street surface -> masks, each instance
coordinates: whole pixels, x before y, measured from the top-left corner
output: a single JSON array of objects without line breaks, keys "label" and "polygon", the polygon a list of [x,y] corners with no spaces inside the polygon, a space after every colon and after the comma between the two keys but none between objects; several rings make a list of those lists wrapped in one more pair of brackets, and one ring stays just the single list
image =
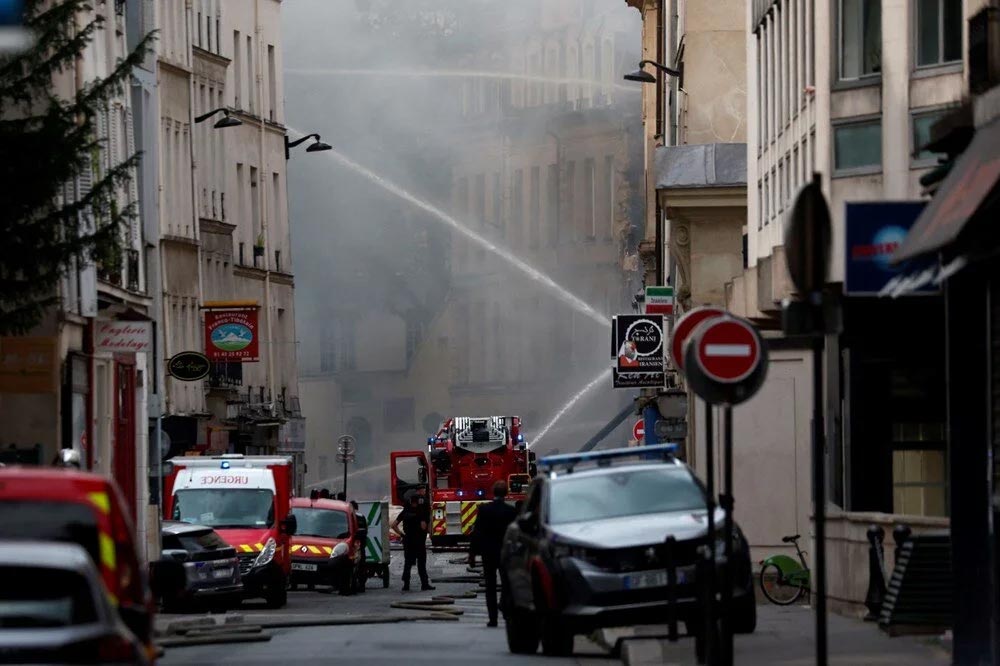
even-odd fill
[{"label": "street surface", "polygon": [[[251,642],[168,648],[159,663],[168,666],[211,664],[275,664],[290,660],[292,664],[327,663],[348,659],[367,664],[428,664],[489,663],[501,660],[505,663],[598,664],[620,663],[587,638],[577,637],[573,658],[549,660],[540,654],[529,657],[512,655],[508,652],[503,626],[488,629],[484,596],[480,593],[475,599],[457,599],[454,606],[463,611],[458,621],[413,621],[394,623],[279,628],[268,630],[272,637],[269,642]],[[420,592],[416,571],[412,572],[414,592],[401,592],[402,551],[393,550],[392,555],[390,588],[383,589],[380,581],[372,579],[365,594],[343,597],[319,587],[315,592],[302,589],[290,593],[288,606],[278,611],[265,609],[262,603],[249,602],[233,613],[243,614],[246,624],[275,619],[312,619],[318,616],[394,616],[420,614],[424,612],[389,608],[393,602],[428,599],[433,595],[463,594],[477,587],[472,582],[440,582],[442,578],[473,575],[466,569],[466,554],[459,552],[428,553],[428,572],[437,589],[432,592]],[[157,624],[161,627],[188,616],[160,615]]]}]

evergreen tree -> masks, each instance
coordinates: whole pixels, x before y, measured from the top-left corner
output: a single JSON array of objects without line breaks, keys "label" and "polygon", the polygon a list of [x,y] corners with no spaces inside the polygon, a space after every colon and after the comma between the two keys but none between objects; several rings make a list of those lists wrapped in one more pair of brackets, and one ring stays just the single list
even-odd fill
[{"label": "evergreen tree", "polygon": [[24,25],[34,33],[35,42],[27,51],[0,57],[0,335],[23,334],[39,323],[46,310],[59,302],[58,285],[66,271],[81,261],[96,261],[106,269],[121,261],[121,225],[136,217],[135,203],[120,204],[140,155],[130,155],[121,163],[109,165],[100,159],[104,140],[97,133],[98,117],[115,97],[124,94],[133,68],[144,59],[152,36],[148,34],[131,54],[119,61],[109,77],[88,81],[68,99],[59,97],[53,87],[58,75],[71,74],[88,44],[104,29],[103,18],[89,13],[92,8],[87,0],[26,0]]}]

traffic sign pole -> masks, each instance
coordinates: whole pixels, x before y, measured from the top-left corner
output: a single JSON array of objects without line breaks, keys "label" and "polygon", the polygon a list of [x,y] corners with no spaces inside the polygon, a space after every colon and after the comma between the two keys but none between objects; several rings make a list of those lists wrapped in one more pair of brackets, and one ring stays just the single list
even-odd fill
[{"label": "traffic sign pole", "polygon": [[724,543],[724,565],[722,571],[722,630],[721,663],[725,666],[732,666],[734,662],[733,615],[732,599],[733,587],[732,565],[733,561],[733,528],[734,522],[733,511],[734,507],[733,488],[733,459],[732,448],[733,444],[732,409],[728,404],[723,407],[723,487],[720,501],[725,512],[723,533]]},{"label": "traffic sign pole", "polygon": [[717,666],[718,646],[716,604],[716,578],[715,499],[714,427],[712,415],[712,404],[706,401],[705,406],[706,469],[707,547],[707,560],[705,568],[707,573],[707,600],[705,610],[706,663],[710,666]]}]

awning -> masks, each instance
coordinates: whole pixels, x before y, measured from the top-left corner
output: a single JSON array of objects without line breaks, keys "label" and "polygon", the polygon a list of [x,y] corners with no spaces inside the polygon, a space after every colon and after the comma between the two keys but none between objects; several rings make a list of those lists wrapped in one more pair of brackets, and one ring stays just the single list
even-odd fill
[{"label": "awning", "polygon": [[1000,175],[1000,118],[979,129],[970,144],[957,160],[954,167],[945,179],[900,246],[892,256],[892,263],[896,264],[918,256],[938,251],[956,241],[968,222],[980,208],[983,202],[996,190]]}]

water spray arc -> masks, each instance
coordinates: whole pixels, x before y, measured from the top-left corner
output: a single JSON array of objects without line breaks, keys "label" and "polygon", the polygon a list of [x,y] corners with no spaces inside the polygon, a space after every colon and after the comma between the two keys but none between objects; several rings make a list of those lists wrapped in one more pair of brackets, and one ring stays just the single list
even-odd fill
[{"label": "water spray arc", "polygon": [[545,83],[559,85],[568,85],[591,86],[598,88],[607,86],[625,92],[640,93],[642,88],[615,82],[609,84],[598,80],[530,75],[507,72],[485,71],[403,69],[326,68],[321,69],[289,68],[284,73],[299,76],[374,76],[412,78],[479,78],[497,80],[516,80],[532,83]]},{"label": "water spray arc", "polygon": [[556,425],[567,412],[589,392],[602,382],[606,382],[610,377],[612,371],[610,367],[604,370],[567,401],[557,412],[553,417],[534,438],[534,440],[529,444],[529,448],[533,448],[539,444],[544,438],[547,433]]},{"label": "water spray arc", "polygon": [[497,245],[469,228],[437,207],[417,197],[405,189],[378,175],[333,149],[321,153],[326,157],[348,168],[401,199],[421,209],[461,234],[480,247],[500,258],[544,287],[560,300],[605,327],[610,326],[610,319],[557,283],[546,274],[526,262],[504,248]]}]

